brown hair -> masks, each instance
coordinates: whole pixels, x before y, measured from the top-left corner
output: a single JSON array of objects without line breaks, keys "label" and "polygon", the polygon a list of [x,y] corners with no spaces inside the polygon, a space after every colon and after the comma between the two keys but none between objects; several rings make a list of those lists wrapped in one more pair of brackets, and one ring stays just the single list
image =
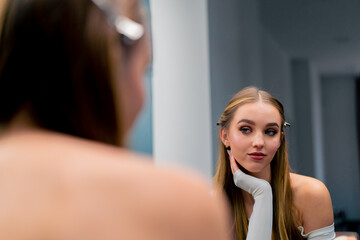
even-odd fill
[{"label": "brown hair", "polygon": [[[113,91],[114,75],[111,59],[111,37],[117,36],[99,9],[89,0],[9,0],[5,7],[0,39],[0,123],[7,125],[20,109],[26,108],[37,125],[44,128],[85,138],[121,146],[121,140],[124,133],[122,119],[117,119],[117,108]],[[124,46],[121,50],[125,50]]]},{"label": "brown hair", "polygon": [[[273,228],[272,239],[280,240],[297,239],[303,239],[296,225],[298,218],[297,212],[292,203],[292,192],[290,184],[290,172],[285,135],[284,135],[280,146],[271,163],[271,183],[273,194]],[[222,186],[228,197],[233,210],[235,233],[237,239],[246,239],[248,222],[247,218],[242,194],[240,189],[234,185],[228,156],[225,145],[219,140],[219,154],[217,170],[214,180]],[[281,118],[281,127],[285,122],[284,110],[282,104],[270,94],[255,87],[249,87],[240,91],[232,97],[220,118],[219,123],[221,128],[228,128],[236,110],[241,106],[247,103],[256,102],[260,100],[270,104],[275,107],[279,111]],[[281,130],[283,131],[283,126]]]}]

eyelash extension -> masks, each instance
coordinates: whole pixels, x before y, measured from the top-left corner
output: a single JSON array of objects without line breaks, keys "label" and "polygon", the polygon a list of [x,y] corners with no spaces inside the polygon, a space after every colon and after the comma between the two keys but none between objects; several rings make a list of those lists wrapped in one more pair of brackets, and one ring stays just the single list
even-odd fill
[{"label": "eyelash extension", "polygon": [[[252,132],[252,131],[251,127],[245,126],[243,126],[239,128],[239,132],[240,131],[244,134],[248,134]],[[278,132],[278,130],[272,129],[267,129],[263,132],[266,134],[270,136],[275,136]],[[271,133],[271,134],[268,133],[272,132]]]},{"label": "eyelash extension", "polygon": [[242,128],[241,126],[239,130],[243,133],[245,133],[244,131],[248,131],[249,132],[245,132],[247,133],[251,132],[252,129],[249,127],[243,126]]},{"label": "eyelash extension", "polygon": [[274,134],[270,135],[273,136],[277,134],[278,132],[278,131],[273,129],[269,129],[265,131],[266,135],[268,132],[272,132]]}]

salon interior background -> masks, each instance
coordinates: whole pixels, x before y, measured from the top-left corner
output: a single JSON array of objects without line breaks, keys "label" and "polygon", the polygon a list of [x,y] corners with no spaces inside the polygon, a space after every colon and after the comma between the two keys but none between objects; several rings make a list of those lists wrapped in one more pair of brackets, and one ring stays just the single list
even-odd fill
[{"label": "salon interior background", "polygon": [[[130,136],[130,145],[134,150],[153,155],[159,164],[175,164],[187,167],[198,171],[211,178],[215,172],[217,157],[217,128],[216,123],[226,104],[232,95],[245,86],[254,85],[269,91],[281,100],[285,107],[287,119],[291,124],[291,128],[285,131],[289,145],[290,163],[295,172],[314,177],[325,182],[331,194],[335,212],[343,211],[343,217],[336,218],[338,227],[359,231],[360,211],[359,143],[360,121],[360,80],[356,78],[360,75],[360,0],[165,0],[142,0],[149,11],[151,22],[152,42],[154,59],[145,78],[147,97],[147,103]],[[0,6],[5,1],[0,0]],[[344,220],[347,224],[341,225]]]},{"label": "salon interior background", "polygon": [[135,127],[130,139],[131,145],[134,150],[153,155],[157,163],[174,164],[185,166],[201,172],[211,178],[216,168],[217,152],[217,120],[230,97],[241,88],[252,84],[269,91],[283,102],[291,128],[286,130],[287,139],[289,144],[290,162],[295,172],[318,178],[327,184],[332,197],[335,212],[343,211],[344,215],[336,221],[347,221],[351,228],[357,228],[360,217],[359,143],[358,139],[359,119],[359,83],[356,79],[360,72],[360,0],[306,0],[298,1],[276,0],[143,0],[150,11],[153,53],[154,60],[145,79],[147,88],[147,104]]}]

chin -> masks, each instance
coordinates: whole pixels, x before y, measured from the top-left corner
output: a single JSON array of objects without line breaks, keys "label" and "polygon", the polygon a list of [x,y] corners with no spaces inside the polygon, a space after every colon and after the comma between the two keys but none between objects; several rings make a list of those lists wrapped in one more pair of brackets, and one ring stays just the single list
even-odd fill
[{"label": "chin", "polygon": [[238,164],[243,172],[244,172],[251,175],[253,174],[257,174],[263,172],[266,168],[267,166],[262,165],[264,164],[245,163],[240,163],[242,164]]}]

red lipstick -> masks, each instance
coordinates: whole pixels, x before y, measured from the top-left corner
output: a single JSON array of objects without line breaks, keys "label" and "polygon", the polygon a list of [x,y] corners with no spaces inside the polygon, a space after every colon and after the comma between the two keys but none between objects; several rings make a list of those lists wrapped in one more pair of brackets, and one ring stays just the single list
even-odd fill
[{"label": "red lipstick", "polygon": [[257,160],[262,160],[266,155],[264,153],[260,152],[253,152],[248,154],[252,159]]}]

